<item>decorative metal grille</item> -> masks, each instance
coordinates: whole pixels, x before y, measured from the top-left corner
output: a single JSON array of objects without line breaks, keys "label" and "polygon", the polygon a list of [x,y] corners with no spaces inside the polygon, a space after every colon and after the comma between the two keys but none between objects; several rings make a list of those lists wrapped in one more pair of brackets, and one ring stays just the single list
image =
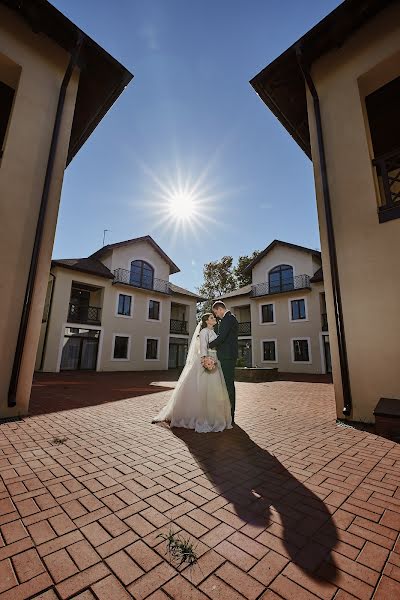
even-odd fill
[{"label": "decorative metal grille", "polygon": [[187,325],[188,325],[186,321],[171,319],[170,322],[170,333],[188,335],[188,329]]},{"label": "decorative metal grille", "polygon": [[382,206],[380,208],[384,210],[397,207],[400,207],[400,149],[377,158],[372,161],[376,169],[381,189]]},{"label": "decorative metal grille", "polygon": [[276,284],[275,283],[270,287],[268,282],[259,283],[252,286],[251,296],[255,297],[275,294],[287,292],[289,291],[310,288],[310,279],[309,275],[300,275],[293,278],[293,282],[288,283]]},{"label": "decorative metal grille", "polygon": [[240,336],[247,335],[251,335],[251,322],[240,322],[239,324],[238,335]]},{"label": "decorative metal grille", "polygon": [[166,294],[171,294],[169,282],[161,279],[154,278],[150,281],[151,280],[143,280],[140,282],[134,280],[131,276],[131,271],[125,269],[119,268],[114,271],[114,283],[121,283],[129,285],[136,288],[147,289],[155,291]]},{"label": "decorative metal grille", "polygon": [[92,323],[99,324],[101,319],[101,308],[96,307],[81,305],[74,303],[70,303],[69,308],[68,318],[68,322],[73,322],[77,323],[88,324]]}]

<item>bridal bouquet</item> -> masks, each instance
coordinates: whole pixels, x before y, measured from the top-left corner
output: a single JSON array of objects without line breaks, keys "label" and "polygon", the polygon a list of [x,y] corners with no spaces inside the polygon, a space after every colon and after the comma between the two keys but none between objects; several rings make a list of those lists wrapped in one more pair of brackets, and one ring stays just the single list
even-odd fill
[{"label": "bridal bouquet", "polygon": [[215,359],[210,356],[205,356],[201,358],[201,363],[205,371],[211,372],[215,370],[217,363]]}]

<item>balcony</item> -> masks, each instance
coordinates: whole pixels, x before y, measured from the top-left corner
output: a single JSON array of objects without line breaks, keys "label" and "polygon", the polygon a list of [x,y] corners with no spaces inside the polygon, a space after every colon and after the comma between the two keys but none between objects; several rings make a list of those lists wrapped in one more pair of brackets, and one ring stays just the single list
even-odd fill
[{"label": "balcony", "polygon": [[113,283],[120,283],[141,289],[149,290],[165,294],[171,294],[169,283],[168,281],[163,280],[155,278],[144,279],[139,282],[132,279],[131,275],[131,271],[126,269],[119,268],[114,271],[114,278]]},{"label": "balcony", "polygon": [[272,283],[271,285],[267,282],[256,284],[252,286],[251,295],[253,297],[257,297],[282,293],[311,288],[310,283],[310,276],[305,274],[294,277],[292,281],[283,281],[280,283]]},{"label": "balcony", "polygon": [[251,322],[239,322],[239,326],[238,333],[239,336],[247,336],[251,335]]},{"label": "balcony", "polygon": [[326,313],[322,313],[321,316],[321,321],[322,331],[328,331],[328,326],[327,315]]},{"label": "balcony", "polygon": [[171,319],[170,322],[170,333],[176,334],[187,335],[188,335],[188,325],[187,321],[184,321],[175,319]]},{"label": "balcony", "polygon": [[376,169],[380,188],[382,204],[378,210],[379,223],[382,223],[396,218],[400,218],[400,148],[395,151],[379,157],[375,158],[372,162]]},{"label": "balcony", "polygon": [[101,325],[101,308],[97,307],[75,304],[77,303],[69,303],[68,322],[84,324]]}]

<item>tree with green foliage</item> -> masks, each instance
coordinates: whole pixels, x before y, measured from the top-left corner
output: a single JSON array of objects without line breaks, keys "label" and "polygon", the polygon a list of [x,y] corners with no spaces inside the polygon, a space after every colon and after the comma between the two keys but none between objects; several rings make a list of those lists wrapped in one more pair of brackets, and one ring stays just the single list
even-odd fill
[{"label": "tree with green foliage", "polygon": [[239,256],[236,267],[233,270],[233,274],[236,280],[236,286],[237,288],[245,286],[251,284],[251,272],[244,272],[245,268],[254,260],[259,253],[259,251],[254,251],[251,255],[245,256]]}]

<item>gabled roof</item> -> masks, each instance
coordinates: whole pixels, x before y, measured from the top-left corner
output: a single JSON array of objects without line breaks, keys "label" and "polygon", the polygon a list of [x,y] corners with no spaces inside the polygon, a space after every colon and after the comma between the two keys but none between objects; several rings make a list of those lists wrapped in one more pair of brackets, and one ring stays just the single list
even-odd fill
[{"label": "gabled roof", "polygon": [[379,12],[396,0],[345,0],[335,9],[277,58],[253,78],[250,83],[259,96],[299,145],[310,159],[311,151],[306,96],[304,80],[297,59],[296,48],[301,47],[302,52],[305,63],[310,65],[324,54],[343,45],[346,40]]},{"label": "gabled roof", "polygon": [[311,283],[324,282],[323,273],[322,267],[318,269],[310,280]]},{"label": "gabled roof", "polygon": [[314,249],[312,249],[298,245],[278,240],[274,239],[262,252],[260,252],[243,271],[246,272],[251,271],[257,263],[261,260],[274,248],[279,245],[309,253],[321,260],[321,252]]},{"label": "gabled roof", "polygon": [[67,160],[67,165],[79,150],[133,77],[128,70],[52,5],[46,0],[0,0],[0,4],[4,4],[9,9],[15,12],[36,34],[46,36],[70,54],[73,50],[79,34],[83,34],[83,41],[80,53],[79,62],[81,69]]},{"label": "gabled roof", "polygon": [[218,298],[216,299],[219,300],[223,300],[228,298],[250,294],[252,289],[252,284],[251,284],[244,286],[235,290],[224,294]]},{"label": "gabled roof", "polygon": [[52,260],[52,266],[57,266],[65,268],[79,271],[94,275],[111,279],[114,279],[114,276],[108,268],[102,263],[98,260],[89,258],[80,258],[78,259],[64,259]]},{"label": "gabled roof", "polygon": [[178,286],[174,284],[170,283],[169,286],[173,294],[183,295],[187,296],[192,297],[198,301],[200,302],[205,300],[206,299],[202,297],[197,294],[190,291],[184,288]]},{"label": "gabled roof", "polygon": [[109,252],[117,248],[141,242],[145,242],[149,243],[160,256],[169,264],[170,268],[170,275],[181,271],[177,266],[164,252],[153,239],[151,236],[147,235],[145,236],[139,237],[116,243],[107,245],[93,253],[89,258],[99,259]]}]

